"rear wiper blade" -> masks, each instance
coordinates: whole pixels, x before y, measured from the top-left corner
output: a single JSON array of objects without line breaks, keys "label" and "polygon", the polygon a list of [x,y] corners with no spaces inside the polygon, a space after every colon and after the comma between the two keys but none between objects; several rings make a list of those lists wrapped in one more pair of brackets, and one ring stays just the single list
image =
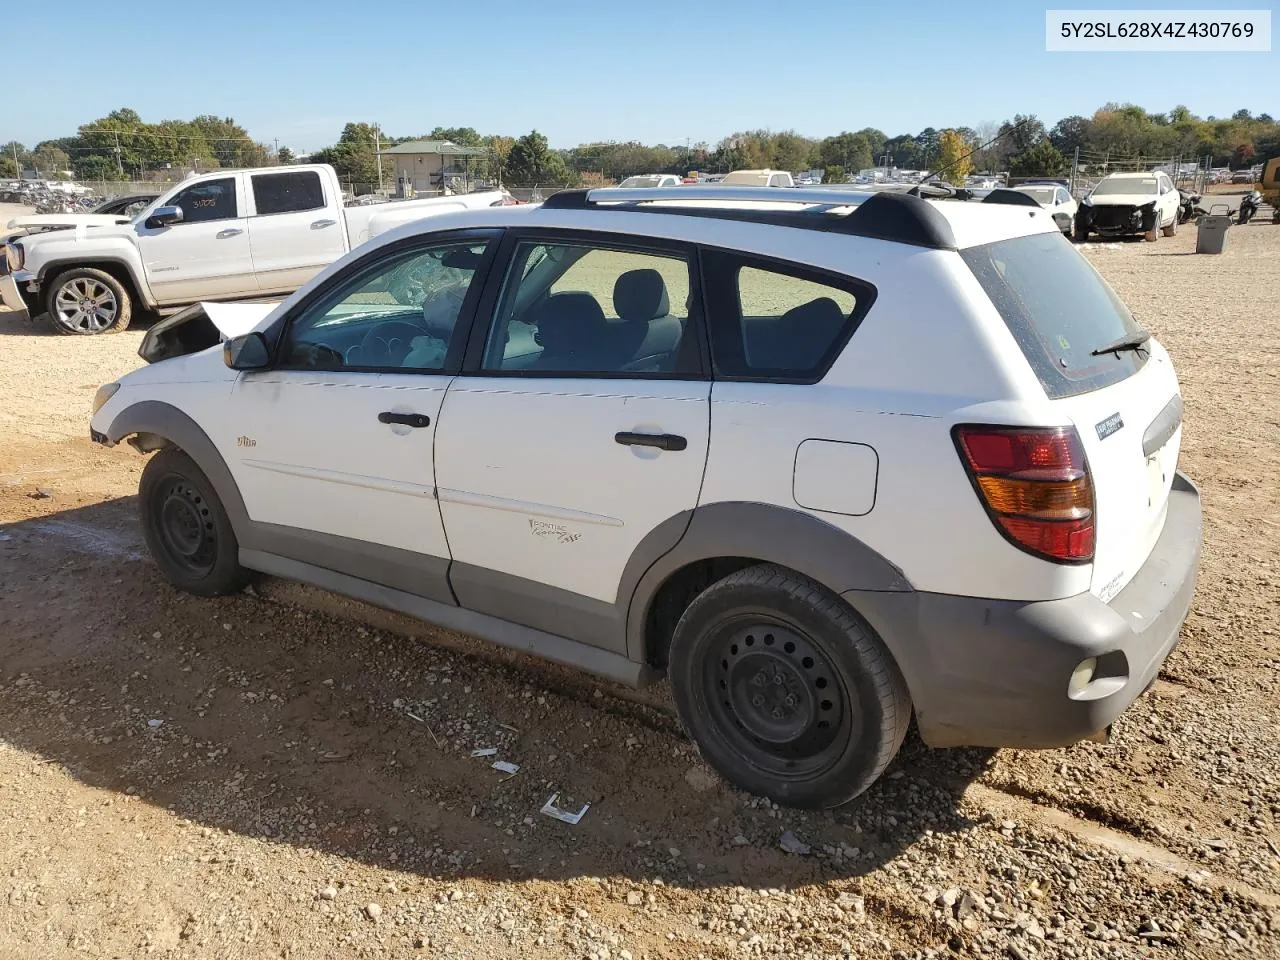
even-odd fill
[{"label": "rear wiper blade", "polygon": [[1138,330],[1114,340],[1091,351],[1091,356],[1100,356],[1111,353],[1118,353],[1126,351],[1137,351],[1145,349],[1145,345],[1151,338],[1151,334],[1145,330]]}]

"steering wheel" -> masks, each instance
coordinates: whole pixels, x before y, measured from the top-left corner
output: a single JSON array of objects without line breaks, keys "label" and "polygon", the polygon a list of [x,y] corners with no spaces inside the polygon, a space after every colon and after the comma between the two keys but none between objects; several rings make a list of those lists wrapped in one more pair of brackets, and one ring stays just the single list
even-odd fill
[{"label": "steering wheel", "polygon": [[399,366],[411,349],[413,339],[424,334],[423,328],[407,321],[392,320],[377,324],[366,333],[359,346],[360,366]]}]

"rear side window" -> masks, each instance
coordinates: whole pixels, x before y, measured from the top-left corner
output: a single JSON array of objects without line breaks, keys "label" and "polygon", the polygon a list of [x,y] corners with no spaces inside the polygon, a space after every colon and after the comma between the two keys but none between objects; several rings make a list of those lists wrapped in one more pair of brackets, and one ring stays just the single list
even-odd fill
[{"label": "rear side window", "polygon": [[1127,308],[1091,265],[1057,232],[1021,237],[969,248],[960,253],[1005,321],[1051,400],[1097,390],[1127,378],[1145,363],[1146,351],[1092,356],[1092,351],[1141,328]]},{"label": "rear side window", "polygon": [[743,256],[722,251],[704,251],[703,260],[711,327],[712,351],[716,374],[719,378],[814,383],[822,378],[871,304],[875,289],[858,281],[816,272],[799,266]]},{"label": "rear side window", "polygon": [[254,175],[251,179],[257,215],[265,215],[306,211],[324,207],[325,203],[319,174],[313,170],[295,172]]}]

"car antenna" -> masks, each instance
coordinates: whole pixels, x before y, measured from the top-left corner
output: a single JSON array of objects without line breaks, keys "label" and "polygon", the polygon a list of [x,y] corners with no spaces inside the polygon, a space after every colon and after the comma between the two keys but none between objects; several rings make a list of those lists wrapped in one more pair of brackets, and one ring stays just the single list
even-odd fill
[{"label": "car antenna", "polygon": [[931,180],[940,177],[942,173],[947,171],[964,160],[983,150],[1029,123],[1035,118],[1027,117],[1022,120],[1000,132],[989,140],[972,148],[968,153],[951,161],[948,165],[930,173],[915,185],[911,190],[907,191],[909,195],[921,196],[920,188]]}]

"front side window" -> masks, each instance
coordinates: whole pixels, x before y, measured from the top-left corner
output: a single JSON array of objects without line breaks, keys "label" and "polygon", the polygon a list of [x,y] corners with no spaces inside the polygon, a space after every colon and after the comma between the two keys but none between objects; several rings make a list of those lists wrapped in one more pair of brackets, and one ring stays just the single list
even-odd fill
[{"label": "front side window", "polygon": [[775,263],[721,251],[704,253],[704,274],[707,278],[713,358],[717,375],[726,378],[814,382],[822,377],[868,308],[874,295],[872,288],[855,280],[815,273],[797,265]]},{"label": "front side window", "polygon": [[183,223],[195,223],[237,218],[236,186],[234,177],[202,182],[182,190],[165,205],[179,206],[183,212]]},{"label": "front side window", "polygon": [[493,372],[521,372],[543,375],[696,376],[699,366],[696,343],[689,330],[694,311],[689,259],[677,254],[605,248],[586,244],[526,242],[516,247],[486,347],[483,369]]},{"label": "front side window", "polygon": [[468,294],[472,289],[488,244],[467,240],[399,253],[358,271],[352,279],[306,309],[287,329],[280,353],[280,367],[293,369],[442,371]]},{"label": "front side window", "polygon": [[262,215],[307,211],[325,207],[324,195],[319,174],[314,171],[299,171],[297,172],[258,174],[251,177],[256,213]]}]

